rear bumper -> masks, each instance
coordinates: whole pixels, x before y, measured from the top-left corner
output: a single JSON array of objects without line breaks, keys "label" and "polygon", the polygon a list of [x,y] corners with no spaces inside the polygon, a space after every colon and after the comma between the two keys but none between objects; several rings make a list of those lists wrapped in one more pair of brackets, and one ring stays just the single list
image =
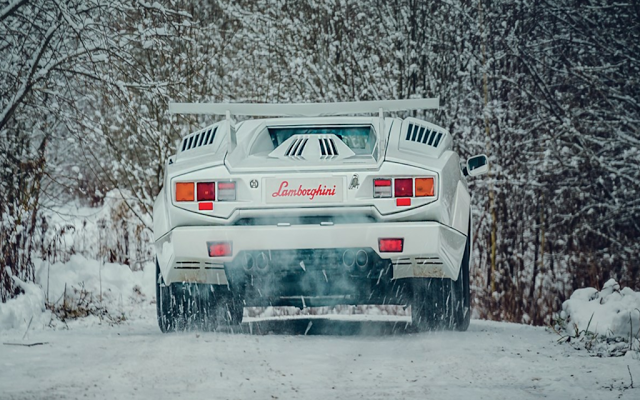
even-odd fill
[{"label": "rear bumper", "polygon": [[[225,272],[225,264],[231,263],[238,254],[244,251],[361,248],[373,250],[383,259],[393,262],[393,279],[416,277],[435,277],[457,279],[458,273],[467,239],[465,235],[451,228],[436,222],[403,222],[401,223],[379,223],[343,224],[327,226],[313,225],[269,226],[214,226],[178,227],[156,241],[155,246],[159,264],[164,279],[167,284],[178,282],[193,282],[226,285],[228,281]],[[231,257],[209,257],[206,243],[216,241],[232,241],[233,253]],[[404,238],[404,247],[402,253],[381,253],[378,248],[378,238]]]}]

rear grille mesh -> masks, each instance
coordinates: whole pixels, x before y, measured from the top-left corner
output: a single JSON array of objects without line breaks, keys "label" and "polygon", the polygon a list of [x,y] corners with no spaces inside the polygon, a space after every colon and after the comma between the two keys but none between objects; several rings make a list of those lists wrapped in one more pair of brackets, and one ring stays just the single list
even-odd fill
[{"label": "rear grille mesh", "polygon": [[416,264],[421,265],[443,265],[443,263],[440,259],[439,257],[416,257],[415,260]]},{"label": "rear grille mesh", "polygon": [[217,127],[212,128],[188,135],[183,139],[181,148],[181,152],[212,144],[214,140],[217,131]]},{"label": "rear grille mesh", "polygon": [[198,261],[179,261],[175,262],[175,269],[200,269],[200,262]]},{"label": "rear grille mesh", "polygon": [[408,141],[424,144],[437,148],[444,134],[435,130],[432,130],[426,127],[414,124],[409,124],[406,133],[405,140]]}]

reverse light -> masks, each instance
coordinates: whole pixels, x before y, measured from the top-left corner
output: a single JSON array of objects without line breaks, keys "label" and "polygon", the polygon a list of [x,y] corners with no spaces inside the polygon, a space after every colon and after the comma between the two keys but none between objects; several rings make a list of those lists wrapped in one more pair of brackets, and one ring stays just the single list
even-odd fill
[{"label": "reverse light", "polygon": [[373,181],[374,185],[374,189],[373,198],[388,198],[392,197],[391,184],[391,179],[376,179]]},{"label": "reverse light", "polygon": [[403,248],[404,238],[379,238],[379,252],[402,252]]},{"label": "reverse light", "polygon": [[177,182],[175,189],[175,197],[176,201],[194,201],[194,182]]},{"label": "reverse light", "polygon": [[198,201],[211,201],[215,200],[215,182],[197,182],[197,197]]},{"label": "reverse light", "polygon": [[232,242],[207,242],[208,251],[209,257],[217,257],[232,256]]},{"label": "reverse light", "polygon": [[415,178],[415,196],[418,197],[434,196],[434,178]]},{"label": "reverse light", "polygon": [[413,197],[413,178],[405,178],[401,179],[394,179],[394,187],[395,191],[394,196],[397,197]]},{"label": "reverse light", "polygon": [[233,182],[218,182],[218,201],[236,201],[236,183],[232,181]]}]

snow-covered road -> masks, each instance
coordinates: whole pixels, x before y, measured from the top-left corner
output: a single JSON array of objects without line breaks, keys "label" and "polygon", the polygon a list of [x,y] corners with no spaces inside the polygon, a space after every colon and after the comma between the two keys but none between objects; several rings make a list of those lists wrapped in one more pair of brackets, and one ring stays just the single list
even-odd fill
[{"label": "snow-covered road", "polygon": [[162,335],[151,318],[112,327],[99,325],[74,327],[70,330],[32,330],[26,340],[22,341],[22,332],[5,332],[0,338],[5,343],[49,342],[43,345],[29,347],[0,345],[0,399],[69,399],[73,398],[138,399],[360,399],[539,399],[640,399],[640,389],[631,387],[629,370],[640,388],[640,362],[637,353],[618,358],[599,358],[556,343],[558,337],[541,328],[473,320],[468,332],[415,333],[405,329],[407,317],[374,321],[365,316],[354,317],[335,316],[330,319],[322,318],[259,320],[244,324],[237,333],[212,333],[192,332]]}]

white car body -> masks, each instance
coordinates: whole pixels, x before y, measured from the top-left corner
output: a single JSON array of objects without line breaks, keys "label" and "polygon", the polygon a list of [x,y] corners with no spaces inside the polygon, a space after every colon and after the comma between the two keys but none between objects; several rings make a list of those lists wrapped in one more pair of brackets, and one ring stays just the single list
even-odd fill
[{"label": "white car body", "polygon": [[[272,286],[283,269],[274,265],[287,254],[287,268],[296,270],[302,280],[310,262],[326,282],[318,293],[304,285],[300,291],[254,295],[245,305],[324,305],[341,303],[354,304],[380,301],[355,296],[343,290],[336,294],[326,287],[332,283],[326,272],[332,268],[358,270],[366,256],[366,265],[387,265],[385,275],[392,281],[414,278],[457,279],[471,231],[470,194],[458,154],[452,150],[452,135],[441,127],[419,119],[383,117],[383,111],[394,110],[394,102],[364,102],[329,108],[335,113],[375,111],[377,116],[317,116],[251,119],[235,124],[227,111],[227,118],[183,138],[178,153],[167,161],[165,168],[165,184],[154,205],[154,225],[155,245],[161,278],[166,285],[186,282],[233,287],[235,276],[241,276],[245,286],[256,277],[272,274],[268,280]],[[214,182],[217,195],[220,183],[235,182],[235,200],[196,201],[176,201],[177,183],[195,183],[194,193],[198,182]],[[374,180],[384,186],[391,180],[391,191],[405,190],[410,177],[414,196],[374,198]],[[403,238],[401,252],[385,252],[378,240],[387,238]],[[415,184],[433,178],[435,194],[417,198]],[[278,134],[307,129],[340,133],[341,137],[328,133],[296,134],[277,144]],[[433,108],[432,100],[405,101],[396,108]],[[359,133],[358,144],[367,148],[351,150],[348,137],[341,134],[353,128]],[[229,243],[230,254],[211,257],[212,244]],[[207,113],[206,105],[181,105],[181,112]],[[243,105],[220,105],[211,113],[222,113],[225,108],[235,107],[234,114],[242,113]],[[264,108],[251,109],[252,105],[244,105],[245,114],[260,115]],[[303,105],[292,105],[293,114],[313,114],[313,109],[294,109]],[[274,110],[267,109],[266,115],[286,113],[285,104]],[[403,179],[401,187],[397,188],[395,179]],[[382,302],[394,303],[385,297]],[[367,128],[370,136],[362,134]]]}]

